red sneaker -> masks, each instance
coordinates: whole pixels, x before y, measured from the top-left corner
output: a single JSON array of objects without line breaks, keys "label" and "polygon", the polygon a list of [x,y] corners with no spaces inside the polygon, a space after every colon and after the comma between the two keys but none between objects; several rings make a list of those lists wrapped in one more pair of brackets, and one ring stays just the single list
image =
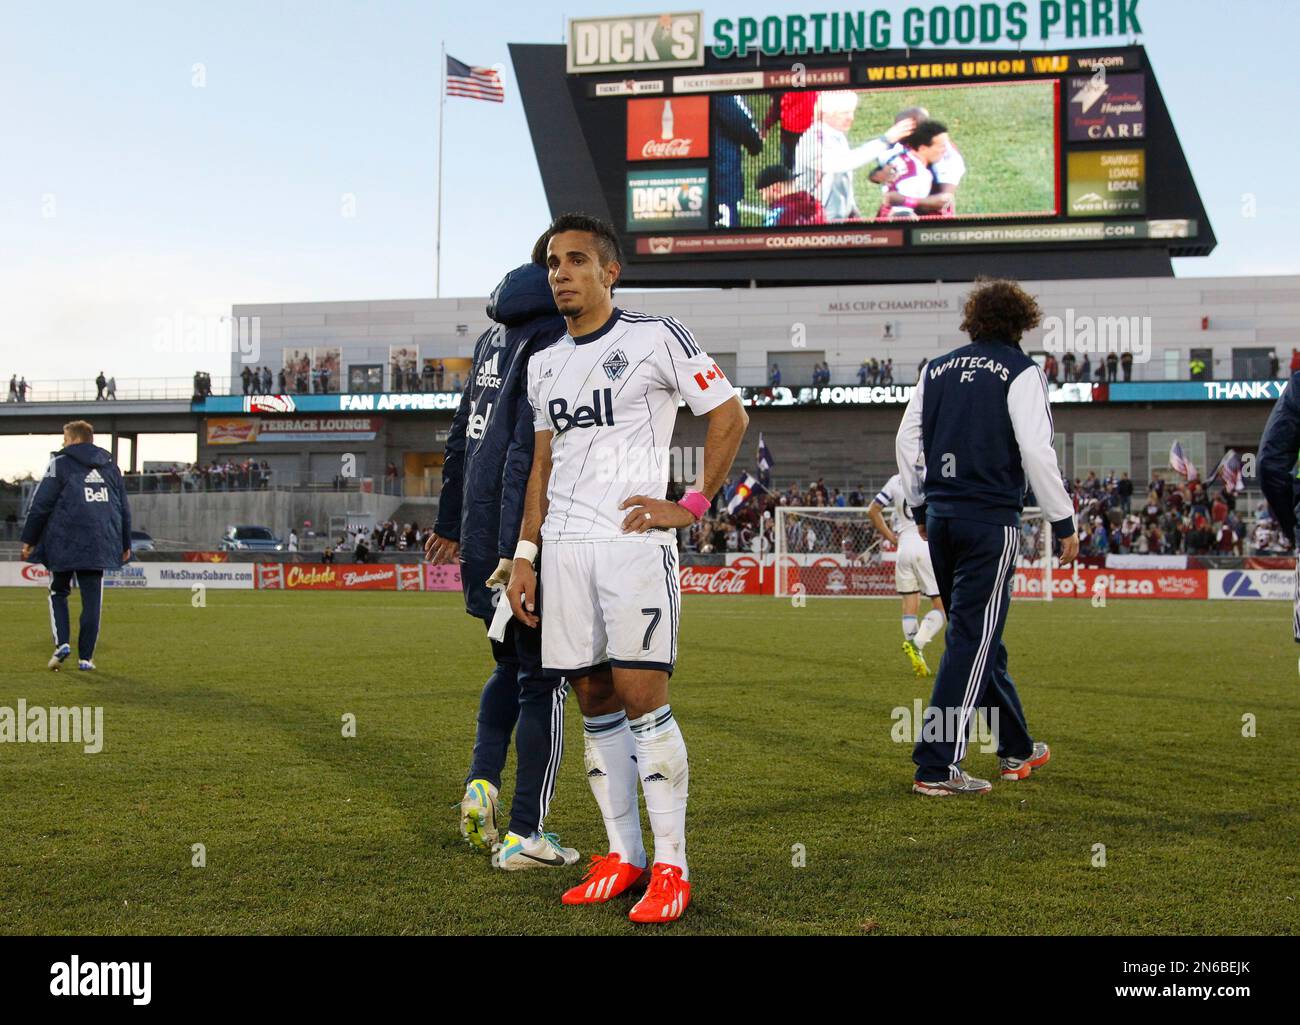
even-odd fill
[{"label": "red sneaker", "polygon": [[632,921],[646,923],[674,921],[681,917],[689,904],[691,884],[682,878],[682,868],[657,862],[651,868],[651,880],[646,893],[630,911],[629,917]]},{"label": "red sneaker", "polygon": [[1043,766],[1050,760],[1051,754],[1049,746],[1043,742],[1034,742],[1030,757],[1024,760],[1005,758],[999,759],[1000,776],[1003,781],[1016,781],[1025,779],[1035,770]]},{"label": "red sneaker", "polygon": [[564,893],[561,902],[568,905],[592,904],[604,902],[624,892],[644,877],[646,869],[623,862],[619,854],[612,853],[605,855],[592,855],[589,867],[581,882]]}]

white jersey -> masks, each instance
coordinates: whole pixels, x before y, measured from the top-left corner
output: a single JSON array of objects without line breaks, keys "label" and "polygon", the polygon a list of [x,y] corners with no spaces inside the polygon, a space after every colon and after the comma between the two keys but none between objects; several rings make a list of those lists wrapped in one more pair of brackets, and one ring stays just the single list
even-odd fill
[{"label": "white jersey", "polygon": [[624,534],[622,502],[635,494],[665,499],[669,473],[669,452],[680,398],[696,416],[707,413],[734,396],[735,390],[711,358],[698,347],[689,331],[676,320],[615,309],[608,323],[592,333],[576,338],[568,334],[528,360],[528,392],[536,431],[551,431],[552,466],[547,495],[549,506],[541,531],[543,542],[633,540],[664,544],[673,542],[673,531],[658,529],[638,534]]},{"label": "white jersey", "polygon": [[911,511],[904,497],[899,475],[894,474],[876,495],[874,501],[890,514],[890,527],[901,540],[905,533],[918,531]]}]

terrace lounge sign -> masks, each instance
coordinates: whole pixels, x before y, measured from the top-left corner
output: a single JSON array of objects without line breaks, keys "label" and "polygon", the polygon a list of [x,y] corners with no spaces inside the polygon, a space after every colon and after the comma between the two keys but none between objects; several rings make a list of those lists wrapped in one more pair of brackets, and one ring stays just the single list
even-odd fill
[{"label": "terrace lounge sign", "polygon": [[[909,47],[937,47],[1001,43],[1020,44],[1033,38],[1043,41],[1062,35],[1069,40],[1097,37],[1134,36],[1143,32],[1138,17],[1139,0],[1004,0],[1000,2],[969,2],[909,6],[898,17],[886,9],[864,9],[757,17],[746,15],[716,19],[712,25],[712,50],[715,58],[745,57],[757,52],[765,56],[789,56]],[[698,67],[704,64],[703,14],[699,11],[570,20],[567,39],[567,69],[569,73],[624,72],[645,69]]]}]

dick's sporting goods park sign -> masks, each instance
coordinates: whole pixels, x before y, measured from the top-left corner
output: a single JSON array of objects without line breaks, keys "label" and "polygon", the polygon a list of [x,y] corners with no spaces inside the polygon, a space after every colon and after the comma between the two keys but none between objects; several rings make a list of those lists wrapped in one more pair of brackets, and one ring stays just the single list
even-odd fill
[{"label": "dick's sporting goods park sign", "polygon": [[742,14],[714,19],[706,39],[704,14],[700,11],[626,16],[571,19],[567,39],[567,69],[570,74],[621,72],[648,69],[698,67],[704,64],[706,43],[717,58],[819,54],[908,47],[936,47],[1045,41],[1051,38],[1132,37],[1143,32],[1138,17],[1139,0],[1015,0],[1011,2],[950,3],[908,6],[901,14],[874,8],[760,17]]}]

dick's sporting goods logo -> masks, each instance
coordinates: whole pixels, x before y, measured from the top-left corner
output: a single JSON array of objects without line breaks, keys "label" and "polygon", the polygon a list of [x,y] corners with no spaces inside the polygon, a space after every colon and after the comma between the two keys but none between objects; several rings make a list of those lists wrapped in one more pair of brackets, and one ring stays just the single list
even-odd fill
[{"label": "dick's sporting goods logo", "polygon": [[607,387],[603,389],[593,389],[591,396],[593,402],[589,405],[579,405],[570,413],[568,401],[563,398],[552,399],[548,404],[548,414],[557,434],[561,434],[572,428],[588,428],[614,425],[612,406],[612,389]]},{"label": "dick's sporting goods logo", "polygon": [[481,367],[476,378],[476,385],[481,388],[500,389],[502,380],[499,374],[499,362],[500,352],[496,351]]}]

